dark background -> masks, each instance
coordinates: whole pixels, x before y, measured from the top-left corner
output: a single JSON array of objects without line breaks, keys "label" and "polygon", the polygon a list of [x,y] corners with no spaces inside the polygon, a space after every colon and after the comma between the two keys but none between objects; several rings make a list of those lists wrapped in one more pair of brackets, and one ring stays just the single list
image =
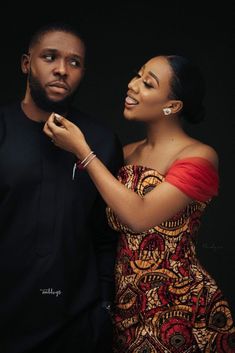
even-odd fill
[{"label": "dark background", "polygon": [[24,78],[20,70],[20,57],[31,34],[37,27],[49,21],[64,20],[80,28],[88,45],[87,60],[87,71],[75,103],[115,131],[123,144],[143,138],[145,134],[144,127],[140,123],[126,122],[122,114],[124,101],[127,89],[127,84],[135,69],[139,67],[152,56],[163,53],[183,54],[190,58],[200,66],[204,74],[207,85],[206,106],[207,112],[206,121],[196,126],[185,126],[191,135],[213,146],[218,152],[220,159],[220,189],[219,196],[213,200],[205,213],[199,235],[197,249],[198,255],[204,266],[215,279],[223,291],[235,314],[235,216],[234,202],[235,198],[234,187],[235,138],[234,91],[234,24],[235,13],[231,1],[219,3],[170,1],[137,1],[128,0],[117,2],[113,1],[105,5],[104,2],[45,2],[33,2],[14,5],[10,2],[2,7],[2,20],[0,25],[1,41],[1,88],[0,105],[11,101],[24,94]]}]

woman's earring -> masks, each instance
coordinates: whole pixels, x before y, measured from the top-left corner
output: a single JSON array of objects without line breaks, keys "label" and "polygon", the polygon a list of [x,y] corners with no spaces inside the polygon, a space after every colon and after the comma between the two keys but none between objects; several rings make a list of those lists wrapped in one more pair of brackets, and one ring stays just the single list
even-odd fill
[{"label": "woman's earring", "polygon": [[164,115],[166,115],[166,116],[171,114],[172,112],[171,108],[163,108]]}]

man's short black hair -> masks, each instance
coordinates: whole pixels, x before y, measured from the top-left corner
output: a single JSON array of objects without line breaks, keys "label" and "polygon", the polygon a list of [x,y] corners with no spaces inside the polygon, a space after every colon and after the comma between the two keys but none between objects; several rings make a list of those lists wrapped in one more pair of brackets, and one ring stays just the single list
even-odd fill
[{"label": "man's short black hair", "polygon": [[43,36],[47,33],[56,31],[60,31],[72,34],[79,38],[83,43],[85,47],[85,42],[83,37],[80,31],[72,25],[65,22],[50,22],[38,28],[34,33],[29,41],[28,49],[30,52],[30,50],[35,44],[39,42],[42,37]]}]

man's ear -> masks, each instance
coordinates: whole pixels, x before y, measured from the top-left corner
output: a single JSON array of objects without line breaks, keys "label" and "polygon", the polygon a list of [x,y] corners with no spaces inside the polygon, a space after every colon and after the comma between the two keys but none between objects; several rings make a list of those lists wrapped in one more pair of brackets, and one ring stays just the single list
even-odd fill
[{"label": "man's ear", "polygon": [[29,65],[30,61],[29,56],[28,54],[23,54],[21,58],[21,69],[24,74],[28,74],[29,70]]}]

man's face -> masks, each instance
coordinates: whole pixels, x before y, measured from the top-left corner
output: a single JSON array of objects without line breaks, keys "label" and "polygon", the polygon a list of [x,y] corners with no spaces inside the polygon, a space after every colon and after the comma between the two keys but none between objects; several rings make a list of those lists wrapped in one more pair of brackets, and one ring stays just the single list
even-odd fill
[{"label": "man's face", "polygon": [[43,110],[50,112],[53,111],[61,112],[65,111],[72,99],[76,90],[80,83],[83,76],[84,70],[85,49],[82,41],[74,35],[70,33],[58,31],[53,31],[43,35],[38,43],[36,43],[30,51],[28,58],[23,63],[28,73],[28,89],[31,97],[37,106]]}]

